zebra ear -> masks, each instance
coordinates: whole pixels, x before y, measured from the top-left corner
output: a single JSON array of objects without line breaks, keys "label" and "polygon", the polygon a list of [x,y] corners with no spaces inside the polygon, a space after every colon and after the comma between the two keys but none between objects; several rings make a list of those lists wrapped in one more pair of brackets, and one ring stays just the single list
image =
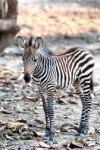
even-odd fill
[{"label": "zebra ear", "polygon": [[37,49],[43,45],[43,39],[41,37],[37,37],[35,40],[35,45],[36,49]]},{"label": "zebra ear", "polygon": [[25,39],[24,41],[23,37],[19,36],[17,38],[17,42],[18,46],[23,48],[25,45]]}]

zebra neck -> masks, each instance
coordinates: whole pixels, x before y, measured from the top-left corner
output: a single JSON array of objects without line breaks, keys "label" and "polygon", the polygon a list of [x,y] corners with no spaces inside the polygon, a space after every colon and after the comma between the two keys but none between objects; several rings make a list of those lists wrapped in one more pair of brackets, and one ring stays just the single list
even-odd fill
[{"label": "zebra neck", "polygon": [[37,60],[37,64],[35,68],[35,70],[33,76],[36,77],[40,77],[45,73],[49,73],[49,71],[53,71],[50,69],[52,68],[54,64],[53,57],[50,57],[50,56],[46,54],[45,55],[41,54],[43,55],[39,55]]}]

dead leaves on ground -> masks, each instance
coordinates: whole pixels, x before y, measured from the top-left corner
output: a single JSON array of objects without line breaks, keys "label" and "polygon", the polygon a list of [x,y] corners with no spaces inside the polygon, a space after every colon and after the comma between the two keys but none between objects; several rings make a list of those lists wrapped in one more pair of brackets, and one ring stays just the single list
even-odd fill
[{"label": "dead leaves on ground", "polygon": [[[43,131],[45,130],[45,124],[43,120],[39,120],[38,118],[33,120],[35,121],[36,125],[36,126],[31,129],[28,126],[27,122],[19,122],[21,121],[14,122],[10,122],[2,124],[0,124],[0,132],[3,139],[10,140],[31,140],[31,138],[34,142],[34,138],[36,141],[35,146],[42,149],[46,148],[49,149],[50,147],[50,145],[49,145],[43,141],[42,137],[44,132],[42,132]],[[58,142],[52,146],[52,149],[62,149],[64,146],[66,149],[87,148],[92,146],[96,146],[95,144],[96,140],[91,140],[91,137],[89,141],[89,139],[87,140],[80,139],[76,140],[77,139],[71,140],[63,140],[60,142],[56,141]],[[0,68],[1,69],[0,76],[0,84],[2,84],[4,85],[9,83],[12,84],[12,78],[19,78],[20,74],[18,72],[18,74],[11,71],[7,70],[4,68]],[[67,124],[67,126],[63,124],[62,128],[61,128],[55,132],[58,135],[62,134],[66,134],[70,132],[71,131],[77,126],[72,124]],[[20,94],[18,96],[14,97],[14,100],[18,101],[23,100],[27,100],[35,102],[39,101],[37,96],[33,96],[21,95],[21,97]],[[61,97],[61,101],[58,102],[61,104],[65,104],[69,103],[75,105],[80,105],[80,100],[76,98],[70,98],[67,100],[66,101],[66,97]],[[18,102],[18,105],[16,105],[16,110],[19,112],[24,112],[23,106],[22,109]],[[10,114],[11,112],[5,109],[1,109],[1,112],[5,114]],[[100,134],[100,130],[99,128],[95,131],[99,134]],[[89,133],[94,134],[95,130],[94,128],[93,130]],[[66,132],[68,132],[67,133],[63,133]],[[99,111],[98,114],[99,116]],[[42,130],[41,132],[41,128]],[[69,114],[68,115],[69,117]]]},{"label": "dead leaves on ground", "polygon": [[10,129],[15,130],[24,129],[22,128],[27,129],[27,124],[20,122],[9,122],[7,123],[0,123],[0,127],[1,125],[0,130],[1,131],[3,131],[5,129]]},{"label": "dead leaves on ground", "polygon": [[31,96],[24,95],[22,96],[18,96],[13,99],[18,100],[23,100],[21,99],[26,100],[28,100],[33,102],[37,102],[38,101],[38,97],[34,96],[35,97]]},{"label": "dead leaves on ground", "polygon": [[2,106],[1,105],[0,112],[1,112],[5,114],[13,114],[11,113],[13,112],[9,111]]},{"label": "dead leaves on ground", "polygon": [[70,144],[70,148],[73,148],[71,149],[76,148],[80,148],[87,147],[87,143],[82,140],[74,140],[76,141],[72,141]]},{"label": "dead leaves on ground", "polygon": [[18,122],[14,122],[2,123],[0,125],[0,130],[1,134],[2,138],[1,136],[2,139],[6,138],[8,140],[18,139],[27,140],[32,139],[34,137],[39,137],[43,135],[41,132],[37,131],[36,132],[34,128],[32,129],[29,128],[27,123],[16,121]]},{"label": "dead leaves on ground", "polygon": [[82,148],[87,147],[87,148],[91,146],[94,146],[96,144],[95,140],[91,140],[87,139],[88,140],[84,139],[79,139],[77,140],[73,140],[70,144],[70,148],[74,149],[75,148]]},{"label": "dead leaves on ground", "polygon": [[63,124],[60,128],[60,131],[63,132],[71,132],[71,131],[76,129],[77,127],[77,125],[71,124],[65,123],[67,124]]},{"label": "dead leaves on ground", "polygon": [[45,148],[59,149],[57,150],[65,148],[68,149],[73,149],[82,148],[86,148],[87,146],[87,150],[89,146],[94,146],[95,145],[95,141],[88,141],[81,139],[77,140],[74,140],[70,141],[64,140],[52,145],[52,146],[48,144],[43,141],[37,141],[35,144],[36,147]]},{"label": "dead leaves on ground", "polygon": [[17,80],[16,79],[20,78],[20,77],[22,73],[18,72],[14,72],[9,69],[8,69],[4,67],[0,66],[0,84],[11,84],[12,79],[13,80]]},{"label": "dead leaves on ground", "polygon": [[77,105],[81,105],[80,104],[81,101],[78,99],[72,98],[68,100],[68,103]]},{"label": "dead leaves on ground", "polygon": [[42,141],[39,141],[35,143],[36,148],[37,147],[46,148],[50,148],[50,145],[49,145]]},{"label": "dead leaves on ground", "polygon": [[16,129],[14,130],[18,129],[27,128],[26,124],[25,123],[17,122],[10,122],[6,124],[6,128],[9,129]]},{"label": "dead leaves on ground", "polygon": [[[72,140],[71,139],[67,140],[57,141],[52,146],[47,143],[44,142],[42,138],[44,132],[42,132],[38,130],[37,131],[34,127],[30,128],[29,127],[26,121],[24,120],[23,122],[23,119],[21,123],[21,121],[13,122],[4,123],[0,123],[0,133],[3,133],[1,134],[3,139],[5,138],[7,140],[21,139],[22,140],[31,140],[35,138],[36,138],[36,142],[34,144],[35,147],[42,148],[48,148],[52,147],[52,149],[60,149],[65,148],[70,149],[83,148],[88,147],[86,148],[93,146],[95,146],[96,142],[97,141],[87,138],[77,138],[76,140],[76,138]],[[60,132],[56,132],[56,134],[60,134],[61,130]],[[56,136],[55,139],[56,141]],[[72,126],[74,126],[73,124]]]}]

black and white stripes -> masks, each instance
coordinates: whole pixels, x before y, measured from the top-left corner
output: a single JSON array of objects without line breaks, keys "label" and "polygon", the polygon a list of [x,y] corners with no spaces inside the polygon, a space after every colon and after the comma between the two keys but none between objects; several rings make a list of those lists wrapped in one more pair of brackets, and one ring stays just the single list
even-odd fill
[{"label": "black and white stripes", "polygon": [[[92,77],[94,66],[94,61],[92,55],[86,50],[84,50],[79,48],[75,48],[71,49],[67,52],[61,55],[54,55],[46,48],[42,45],[44,41],[40,38],[36,38],[35,40],[31,38],[29,40],[25,45],[25,43],[22,37],[18,37],[18,42],[20,39],[20,41],[24,47],[23,61],[24,63],[24,72],[25,70],[24,78],[26,82],[30,82],[31,77],[31,75],[34,82],[34,83],[38,85],[40,94],[43,102],[43,108],[45,113],[46,121],[46,131],[45,138],[49,140],[49,141],[53,141],[54,131],[53,127],[54,117],[54,112],[53,107],[54,95],[53,97],[56,88],[62,89],[65,88],[69,88],[70,86],[74,86],[76,90],[77,90],[82,102],[82,112],[80,124],[78,129],[78,133],[81,134],[87,134],[87,133],[89,126],[89,120],[91,108],[91,104],[92,98],[91,99],[92,81]],[[44,94],[46,94],[46,99],[44,95]]]}]

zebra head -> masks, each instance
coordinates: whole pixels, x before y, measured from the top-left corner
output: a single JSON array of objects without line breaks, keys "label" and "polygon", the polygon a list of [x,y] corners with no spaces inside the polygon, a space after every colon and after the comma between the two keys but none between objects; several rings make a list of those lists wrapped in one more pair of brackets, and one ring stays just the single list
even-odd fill
[{"label": "zebra head", "polygon": [[31,77],[34,72],[37,62],[37,59],[35,54],[37,49],[39,48],[42,43],[43,45],[43,41],[41,37],[38,37],[34,39],[35,38],[31,37],[27,40],[29,41],[25,41],[23,37],[19,36],[17,38],[18,45],[23,48],[24,48],[24,53],[22,57],[24,68],[24,78],[25,82],[29,83],[31,81]]}]

